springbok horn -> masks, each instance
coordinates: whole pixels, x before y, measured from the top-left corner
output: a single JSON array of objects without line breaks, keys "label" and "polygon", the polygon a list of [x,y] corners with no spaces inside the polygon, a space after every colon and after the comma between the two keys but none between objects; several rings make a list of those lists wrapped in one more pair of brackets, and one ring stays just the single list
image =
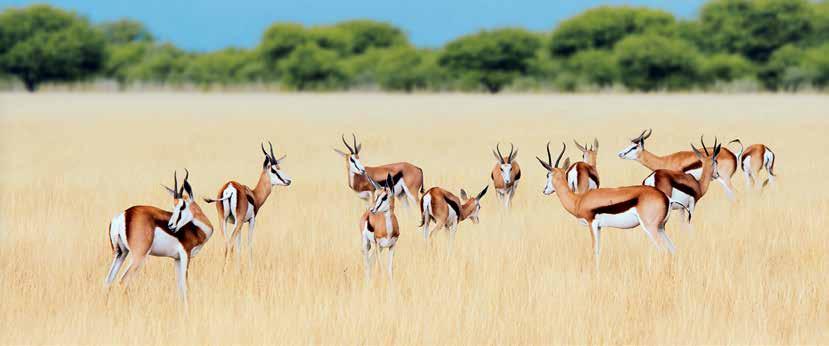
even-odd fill
[{"label": "springbok horn", "polygon": [[356,137],[354,133],[352,133],[353,142],[354,152],[356,154],[358,154],[358,145],[356,139]]},{"label": "springbok horn", "polygon": [[267,157],[269,162],[270,161],[270,157],[264,147],[264,143],[260,143],[263,154]]},{"label": "springbok horn", "polygon": [[704,142],[704,137],[705,136],[701,135],[700,140],[701,140],[701,144],[705,152],[706,156],[710,156],[709,152],[708,151]]},{"label": "springbok horn", "polygon": [[509,153],[508,161],[511,162],[513,158],[514,148],[514,147],[513,143],[510,143],[511,147],[510,154]]},{"label": "springbok horn", "polygon": [[566,144],[563,142],[562,141],[563,146],[562,150],[556,160],[555,167],[558,167],[561,159],[562,158],[564,153],[566,149]]},{"label": "springbok horn", "polygon": [[270,156],[272,161],[275,161],[275,155],[274,155],[272,143],[269,141],[268,140],[269,144],[270,152]]},{"label": "springbok horn", "polygon": [[355,154],[353,149],[351,147],[347,142],[344,136],[345,135],[341,135],[342,141],[347,148],[351,154]]},{"label": "springbok horn", "polygon": [[503,164],[505,163],[503,157],[503,156],[500,151],[499,144],[501,143],[497,143],[496,146],[497,151],[500,161],[501,164]]}]

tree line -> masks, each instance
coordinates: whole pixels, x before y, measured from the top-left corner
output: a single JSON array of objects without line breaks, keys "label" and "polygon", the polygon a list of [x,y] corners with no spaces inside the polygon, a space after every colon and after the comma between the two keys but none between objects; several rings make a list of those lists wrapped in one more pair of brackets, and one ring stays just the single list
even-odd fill
[{"label": "tree line", "polygon": [[47,5],[9,8],[0,13],[0,79],[18,80],[31,92],[42,84],[110,79],[124,89],[134,85],[195,86],[206,88],[259,84],[300,91],[315,90],[375,89],[395,91],[485,91],[495,93],[505,89],[522,91],[539,90],[579,91],[615,88],[638,91],[721,90],[730,86],[768,90],[825,89],[829,83],[829,1],[788,0],[710,0],[701,9],[696,19],[682,20],[665,11],[643,7],[609,6],[595,7],[562,22],[549,32],[533,32],[520,28],[502,28],[465,35],[435,49],[414,47],[402,30],[389,23],[366,20],[354,20],[312,27],[294,23],[274,23],[263,33],[257,46],[251,49],[229,48],[208,52],[190,52],[159,40],[140,22],[128,19],[94,24],[79,14]]}]

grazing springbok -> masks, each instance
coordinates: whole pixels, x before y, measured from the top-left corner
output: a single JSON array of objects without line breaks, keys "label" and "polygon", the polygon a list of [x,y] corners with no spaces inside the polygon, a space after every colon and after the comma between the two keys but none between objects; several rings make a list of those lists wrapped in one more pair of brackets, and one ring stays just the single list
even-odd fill
[{"label": "grazing springbok", "polygon": [[404,206],[408,206],[408,202],[416,203],[419,200],[415,194],[423,192],[423,172],[419,167],[407,162],[401,162],[372,167],[364,166],[361,162],[359,156],[361,149],[361,144],[357,142],[355,135],[352,135],[353,142],[350,146],[343,135],[342,140],[349,152],[348,154],[335,148],[334,151],[344,157],[346,161],[348,176],[348,183],[350,188],[357,193],[359,197],[371,203],[375,187],[369,182],[369,178],[378,181],[382,181],[387,175],[391,175],[397,184],[394,187],[394,196],[402,200]]},{"label": "grazing springbok", "polygon": [[521,173],[520,166],[516,160],[518,152],[514,148],[512,143],[509,155],[505,157],[500,152],[499,144],[496,144],[496,150],[492,151],[496,159],[496,163],[491,172],[491,178],[499,200],[503,200],[505,208],[509,208],[512,199],[518,186],[518,183],[521,177]]},{"label": "grazing springbok", "polygon": [[[373,206],[362,215],[360,219],[359,226],[361,234],[362,251],[364,256],[366,278],[371,278],[372,260],[372,256],[383,269],[379,259],[381,249],[388,249],[388,274],[390,279],[393,274],[393,260],[395,247],[400,234],[398,220],[394,213],[395,204],[394,197],[394,189],[395,183],[392,176],[388,174],[383,186],[376,183],[373,179],[369,178],[369,182],[377,192]],[[372,253],[372,247],[374,247],[374,252]]]},{"label": "grazing springbok", "polygon": [[[644,166],[652,170],[663,169],[679,171],[691,174],[698,181],[702,175],[702,163],[698,157],[691,151],[681,151],[665,156],[658,156],[646,150],[645,149],[645,140],[651,136],[653,130],[649,129],[642,132],[638,137],[631,139],[631,144],[617,154],[622,159],[638,161]],[[736,170],[736,156],[726,148],[722,148],[718,161],[719,177],[717,180],[724,188],[727,196],[730,200],[734,201],[733,186],[731,182],[731,178]],[[710,151],[714,148],[706,148]]]},{"label": "grazing springbok", "polygon": [[133,206],[118,215],[111,221],[108,234],[114,258],[105,281],[107,287],[113,282],[127,256],[132,254],[129,266],[120,279],[122,284],[126,286],[128,279],[139,271],[148,255],[153,256],[174,258],[179,290],[186,307],[187,304],[187,273],[190,261],[211,237],[213,232],[211,223],[197,204],[189,180],[188,170],[180,189],[178,186],[176,174],[174,172],[174,188],[164,187],[173,197],[173,208],[171,212],[150,206]]},{"label": "grazing springbok", "polygon": [[[238,263],[241,263],[241,229],[244,223],[248,223],[248,255],[249,264],[252,260],[253,238],[256,217],[260,209],[271,193],[274,185],[287,186],[291,185],[291,179],[280,169],[280,165],[287,156],[283,155],[280,159],[275,158],[272,145],[269,140],[270,152],[265,151],[264,144],[260,146],[265,157],[261,172],[256,186],[252,189],[247,186],[235,181],[230,181],[221,186],[216,199],[204,198],[207,203],[221,202],[216,204],[217,213],[222,226],[222,233],[225,240],[225,261],[226,263],[230,252],[236,252]],[[227,227],[229,222],[233,223],[232,233],[228,236]]]},{"label": "grazing springbok", "polygon": [[597,151],[599,146],[598,141],[595,137],[593,144],[588,146],[583,146],[574,140],[574,144],[582,153],[583,160],[573,164],[566,170],[568,184],[571,190],[578,193],[582,193],[594,189],[599,188],[600,184],[597,169]]},{"label": "grazing springbok", "polygon": [[776,177],[774,171],[775,155],[769,147],[763,144],[754,144],[745,149],[739,139],[735,139],[728,144],[737,142],[740,146],[740,150],[738,156],[740,158],[741,168],[744,174],[746,185],[748,187],[756,186],[756,180],[759,176],[760,171],[765,168],[768,174],[767,178],[760,188],[764,187],[769,184],[774,185],[774,181]]},{"label": "grazing springbok", "polygon": [[436,224],[435,230],[439,230],[445,227],[449,232],[449,245],[451,250],[454,238],[457,232],[458,223],[469,218],[475,224],[479,223],[480,200],[486,193],[488,189],[488,184],[479,194],[470,199],[465,190],[461,189],[459,198],[450,192],[439,187],[432,187],[425,192],[420,202],[420,206],[422,217],[420,226],[423,227],[424,240],[430,237],[429,225],[433,220]]},{"label": "grazing springbok", "polygon": [[716,137],[713,149],[713,153],[709,153],[701,136],[700,139],[704,154],[691,144],[692,151],[699,158],[702,163],[701,179],[697,180],[690,174],[678,171],[660,169],[654,171],[644,179],[643,185],[652,186],[666,194],[672,202],[672,209],[681,209],[686,216],[682,218],[685,225],[690,227],[690,222],[696,205],[706,193],[712,180],[716,180],[719,176],[718,167],[718,157],[721,152],[722,145],[717,143]]},{"label": "grazing springbok", "polygon": [[566,148],[564,142],[562,150],[555,162],[553,163],[548,142],[547,147],[547,161],[537,158],[543,167],[548,170],[546,185],[543,193],[546,195],[557,194],[563,206],[567,211],[589,227],[592,235],[596,269],[598,270],[601,250],[600,243],[601,232],[604,227],[628,229],[641,225],[645,233],[656,247],[660,247],[652,234],[655,230],[669,252],[673,253],[675,249],[665,230],[670,210],[670,201],[666,195],[653,187],[640,185],[616,188],[600,188],[579,194],[570,190],[567,182],[565,169],[569,166],[569,158],[560,166],[559,164]]}]

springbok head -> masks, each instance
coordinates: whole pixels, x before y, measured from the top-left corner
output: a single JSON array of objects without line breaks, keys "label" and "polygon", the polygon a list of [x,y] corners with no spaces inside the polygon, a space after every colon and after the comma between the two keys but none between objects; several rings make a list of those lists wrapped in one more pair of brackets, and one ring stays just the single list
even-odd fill
[{"label": "springbok head", "polygon": [[345,158],[347,162],[349,169],[351,173],[361,175],[365,174],[365,168],[361,162],[360,163],[359,154],[361,150],[361,144],[357,142],[356,137],[353,133],[352,136],[352,146],[348,143],[343,134],[341,137],[343,143],[346,147],[350,153],[346,153],[338,149],[334,148],[333,150]]},{"label": "springbok head", "polygon": [[292,183],[291,178],[284,173],[280,168],[280,164],[284,161],[287,155],[284,155],[278,159],[275,158],[272,143],[268,140],[270,152],[266,151],[263,142],[260,146],[265,157],[262,169],[267,171],[271,185],[275,186],[277,185],[288,186]]},{"label": "springbok head", "polygon": [[518,151],[514,150],[514,146],[511,142],[511,147],[509,155],[505,157],[501,154],[499,144],[496,144],[496,150],[493,150],[493,154],[495,157],[499,165],[504,183],[506,185],[510,184],[513,178],[511,173],[513,160],[517,157]]},{"label": "springbok head", "polygon": [[720,175],[719,175],[717,163],[717,158],[720,152],[722,145],[721,143],[718,143],[718,140],[715,136],[715,141],[713,149],[713,153],[709,153],[709,152],[704,143],[703,135],[702,137],[701,135],[700,140],[704,154],[701,152],[692,144],[691,145],[692,150],[700,161],[703,163],[703,172],[709,164],[711,168],[711,179],[718,179]]},{"label": "springbok head", "polygon": [[193,220],[194,216],[191,209],[191,205],[195,199],[189,180],[189,171],[185,168],[186,175],[180,188],[178,185],[177,178],[177,173],[174,171],[174,187],[170,188],[162,184],[163,187],[170,193],[173,198],[173,205],[171,218],[168,222],[168,228],[176,233],[178,231],[184,226]]},{"label": "springbok head", "polygon": [[566,144],[562,143],[563,147],[554,164],[553,163],[550,148],[550,144],[548,141],[546,149],[548,158],[546,162],[540,158],[536,157],[543,167],[548,171],[546,183],[543,193],[546,195],[550,195],[556,192],[554,180],[565,180],[565,171],[570,165],[570,159],[567,157],[561,166],[560,163],[562,157],[566,149]]},{"label": "springbok head", "polygon": [[618,156],[623,159],[632,160],[638,160],[641,154],[644,149],[645,144],[645,140],[649,138],[652,133],[652,128],[644,131],[637,137],[631,139],[631,144],[627,147],[618,153]]},{"label": "springbok head", "polygon": [[461,189],[460,192],[461,198],[463,202],[463,209],[465,213],[468,213],[468,218],[472,220],[473,224],[479,224],[479,212],[481,208],[480,203],[481,198],[485,195],[488,189],[488,185],[476,196],[470,199],[469,197],[464,189]]},{"label": "springbok head", "polygon": [[585,146],[581,145],[574,139],[574,143],[578,149],[582,152],[582,160],[592,164],[596,162],[597,157],[597,153],[599,145],[598,140],[594,138],[593,144],[589,144]]},{"label": "springbok head", "polygon": [[381,185],[376,182],[370,177],[366,176],[376,192],[375,201],[373,206],[370,210],[371,214],[384,213],[393,208],[394,198],[393,192],[394,182],[392,177],[389,173],[383,185]]}]

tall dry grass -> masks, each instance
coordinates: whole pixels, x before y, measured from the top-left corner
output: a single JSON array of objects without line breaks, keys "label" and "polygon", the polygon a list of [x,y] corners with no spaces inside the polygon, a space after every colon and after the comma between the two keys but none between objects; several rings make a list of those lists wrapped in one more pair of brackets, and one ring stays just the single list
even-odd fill
[{"label": "tall dry grass", "polygon": [[[826,161],[829,99],[821,96],[606,95],[542,96],[243,95],[141,94],[2,94],[0,102],[0,344],[262,344],[561,344],[727,344],[829,344],[829,245]],[[594,272],[589,231],[563,210],[556,196],[543,196],[544,172],[532,156],[542,154],[545,142],[600,139],[598,167],[604,186],[637,185],[648,172],[639,164],[614,157],[631,136],[647,126],[655,129],[647,148],[660,154],[685,149],[701,135],[769,144],[777,155],[778,188],[759,194],[744,191],[741,175],[734,176],[739,202],[730,205],[718,185],[698,206],[693,233],[683,232],[674,216],[667,230],[679,249],[673,257],[655,249],[639,229],[605,231],[600,276]],[[169,199],[158,183],[169,184],[173,170],[188,167],[196,194],[214,195],[222,182],[231,179],[253,184],[263,160],[258,147],[261,140],[272,140],[278,152],[289,154],[283,167],[295,180],[289,188],[276,188],[257,218],[254,266],[222,273],[222,237],[218,232],[191,264],[189,316],[184,316],[177,296],[172,260],[152,257],[126,292],[116,285],[108,294],[102,284],[111,259],[106,227],[113,216],[131,205],[148,204],[169,208]],[[354,131],[363,143],[363,162],[370,165],[405,159],[424,168],[426,185],[477,191],[488,183],[493,161],[490,151],[497,141],[516,143],[524,174],[511,211],[504,212],[491,193],[484,198],[480,225],[461,224],[453,255],[447,256],[445,232],[426,243],[415,229],[420,217],[412,210],[398,209],[402,229],[393,282],[378,277],[367,283],[363,277],[357,221],[365,206],[346,186],[345,162],[330,149],[340,146],[339,135]],[[215,209],[201,203],[216,227]]]}]

